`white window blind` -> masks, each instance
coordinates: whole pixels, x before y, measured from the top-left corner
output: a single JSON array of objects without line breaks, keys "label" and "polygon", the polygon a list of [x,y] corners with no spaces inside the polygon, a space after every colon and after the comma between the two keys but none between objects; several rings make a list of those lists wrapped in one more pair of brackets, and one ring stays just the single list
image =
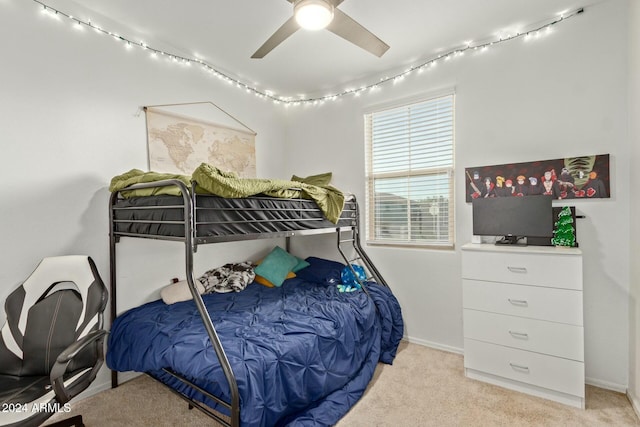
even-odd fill
[{"label": "white window blind", "polygon": [[403,245],[452,246],[454,241],[453,183],[454,149],[454,95],[450,94],[420,102],[365,114],[367,194],[367,240],[372,243]]}]

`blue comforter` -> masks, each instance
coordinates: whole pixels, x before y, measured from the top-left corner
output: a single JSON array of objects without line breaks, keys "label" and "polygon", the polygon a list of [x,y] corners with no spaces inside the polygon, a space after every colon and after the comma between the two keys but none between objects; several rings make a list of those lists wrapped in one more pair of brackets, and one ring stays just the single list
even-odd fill
[{"label": "blue comforter", "polygon": [[[281,288],[268,288],[254,283],[239,293],[204,295],[204,300],[237,380],[240,396],[241,422],[243,426],[310,425],[334,425],[361,396],[372,377],[377,361],[391,364],[403,332],[403,324],[399,304],[388,288],[373,284],[368,287],[371,299],[362,292],[340,293],[336,287],[290,279]],[[107,364],[112,370],[147,372],[176,389],[224,413],[229,412],[160,370],[166,367],[184,376],[213,394],[230,402],[229,389],[195,305],[192,301],[166,305],[160,300],[125,312],[114,321],[109,338]]]}]

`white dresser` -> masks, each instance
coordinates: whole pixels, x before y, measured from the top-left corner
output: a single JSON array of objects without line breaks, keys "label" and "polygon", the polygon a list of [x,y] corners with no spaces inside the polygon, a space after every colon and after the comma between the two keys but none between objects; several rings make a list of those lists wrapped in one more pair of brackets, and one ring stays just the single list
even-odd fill
[{"label": "white dresser", "polygon": [[498,246],[491,244],[466,244],[462,248],[463,310],[464,332],[464,364],[467,377],[487,382],[581,408],[585,406],[582,252],[576,248]]}]

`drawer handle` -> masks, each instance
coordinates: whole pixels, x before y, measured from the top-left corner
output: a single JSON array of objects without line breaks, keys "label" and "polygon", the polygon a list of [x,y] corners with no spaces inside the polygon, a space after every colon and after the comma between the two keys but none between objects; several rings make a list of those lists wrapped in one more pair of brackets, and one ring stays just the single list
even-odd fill
[{"label": "drawer handle", "polygon": [[528,301],[526,300],[520,300],[508,298],[508,301],[513,305],[524,306],[528,306]]},{"label": "drawer handle", "polygon": [[528,339],[529,337],[527,333],[514,332],[514,331],[509,330],[509,334],[515,338],[522,339]]},{"label": "drawer handle", "polygon": [[510,272],[517,273],[527,273],[527,269],[524,267],[517,267],[507,266],[507,268]]},{"label": "drawer handle", "polygon": [[526,366],[510,363],[510,366],[515,370],[523,371],[528,373],[529,372],[529,368]]}]

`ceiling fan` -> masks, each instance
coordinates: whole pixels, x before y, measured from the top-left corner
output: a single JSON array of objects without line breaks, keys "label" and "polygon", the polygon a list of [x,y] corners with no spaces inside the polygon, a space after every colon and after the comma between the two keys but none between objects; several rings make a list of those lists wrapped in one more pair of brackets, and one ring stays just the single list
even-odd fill
[{"label": "ceiling fan", "polygon": [[262,58],[300,28],[315,30],[324,28],[380,58],[390,47],[368,30],[337,8],[344,0],[286,0],[293,4],[294,13],[250,58]]}]

